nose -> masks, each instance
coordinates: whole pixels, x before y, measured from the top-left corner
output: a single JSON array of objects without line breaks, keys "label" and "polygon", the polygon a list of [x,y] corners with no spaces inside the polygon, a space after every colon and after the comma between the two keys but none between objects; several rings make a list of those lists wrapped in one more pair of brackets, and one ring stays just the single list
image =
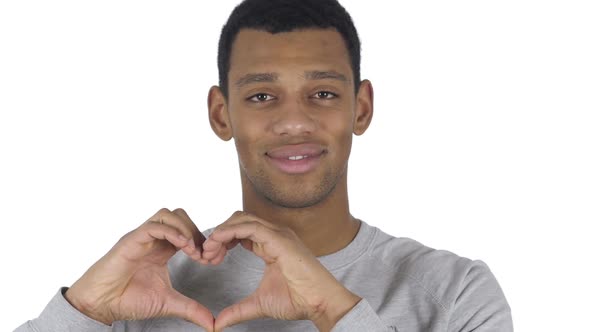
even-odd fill
[{"label": "nose", "polygon": [[317,125],[316,122],[301,101],[294,101],[292,102],[285,102],[280,108],[276,110],[277,116],[273,124],[273,130],[274,134],[284,136],[302,136],[309,135],[317,129]]}]

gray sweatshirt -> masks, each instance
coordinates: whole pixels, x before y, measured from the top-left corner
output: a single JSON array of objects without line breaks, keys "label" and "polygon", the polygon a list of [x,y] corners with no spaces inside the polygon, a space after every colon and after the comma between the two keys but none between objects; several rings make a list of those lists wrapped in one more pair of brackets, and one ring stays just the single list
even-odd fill
[{"label": "gray sweatshirt", "polygon": [[[362,221],[359,232],[353,241],[345,248],[335,253],[317,258],[346,287],[363,299],[339,321],[332,331],[382,331],[411,332],[474,331],[481,332],[494,331],[509,332],[513,331],[510,308],[498,283],[485,263],[464,258],[443,250],[434,250],[408,238],[395,238]],[[219,266],[203,266],[193,261],[180,251],[168,262],[173,286],[179,291],[207,306],[215,316],[225,307],[247,296],[255,290],[263,274],[264,262],[241,246],[236,246]],[[181,319],[172,318],[114,322],[110,327],[91,319],[79,312],[66,301],[63,294],[67,288],[62,288],[49,303],[38,318],[27,322],[17,328],[17,332],[47,332],[64,331],[89,332],[126,331],[130,332],[205,331],[199,327]],[[314,331],[316,327],[309,321],[284,321],[269,319],[262,319],[241,323],[224,331]]]}]

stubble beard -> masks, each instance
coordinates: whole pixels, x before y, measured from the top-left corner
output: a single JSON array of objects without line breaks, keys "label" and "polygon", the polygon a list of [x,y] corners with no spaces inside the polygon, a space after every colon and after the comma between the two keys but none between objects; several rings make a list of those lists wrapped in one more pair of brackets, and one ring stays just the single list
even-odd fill
[{"label": "stubble beard", "polygon": [[343,169],[327,169],[316,183],[308,183],[311,181],[305,178],[307,174],[297,175],[291,175],[289,180],[282,183],[273,182],[267,173],[261,169],[257,169],[253,174],[249,174],[245,169],[243,171],[256,193],[278,207],[287,208],[305,208],[317,205],[326,199],[334,190],[346,171],[346,167]]}]

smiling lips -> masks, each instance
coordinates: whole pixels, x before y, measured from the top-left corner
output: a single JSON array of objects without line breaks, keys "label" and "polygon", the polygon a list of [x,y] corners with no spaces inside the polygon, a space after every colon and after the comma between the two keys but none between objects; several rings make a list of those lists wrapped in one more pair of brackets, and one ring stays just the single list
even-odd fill
[{"label": "smiling lips", "polygon": [[273,149],[266,153],[266,155],[272,164],[280,170],[289,174],[300,174],[308,172],[315,168],[319,163],[320,157],[325,153],[325,149],[316,144],[299,144],[295,145],[286,145]]}]

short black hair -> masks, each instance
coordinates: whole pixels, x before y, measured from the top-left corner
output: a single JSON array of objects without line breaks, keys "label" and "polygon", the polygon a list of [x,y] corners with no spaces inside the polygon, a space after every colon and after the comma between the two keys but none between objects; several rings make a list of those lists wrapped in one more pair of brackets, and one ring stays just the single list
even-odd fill
[{"label": "short black hair", "polygon": [[334,28],[340,33],[346,44],[354,77],[354,90],[357,94],[360,84],[360,41],[351,17],[345,9],[337,0],[243,0],[232,12],[222,30],[218,46],[218,58],[219,86],[224,96],[228,98],[228,74],[230,67],[230,60],[233,42],[241,29],[248,28],[265,31],[273,34],[301,29],[315,28],[324,29]]}]

